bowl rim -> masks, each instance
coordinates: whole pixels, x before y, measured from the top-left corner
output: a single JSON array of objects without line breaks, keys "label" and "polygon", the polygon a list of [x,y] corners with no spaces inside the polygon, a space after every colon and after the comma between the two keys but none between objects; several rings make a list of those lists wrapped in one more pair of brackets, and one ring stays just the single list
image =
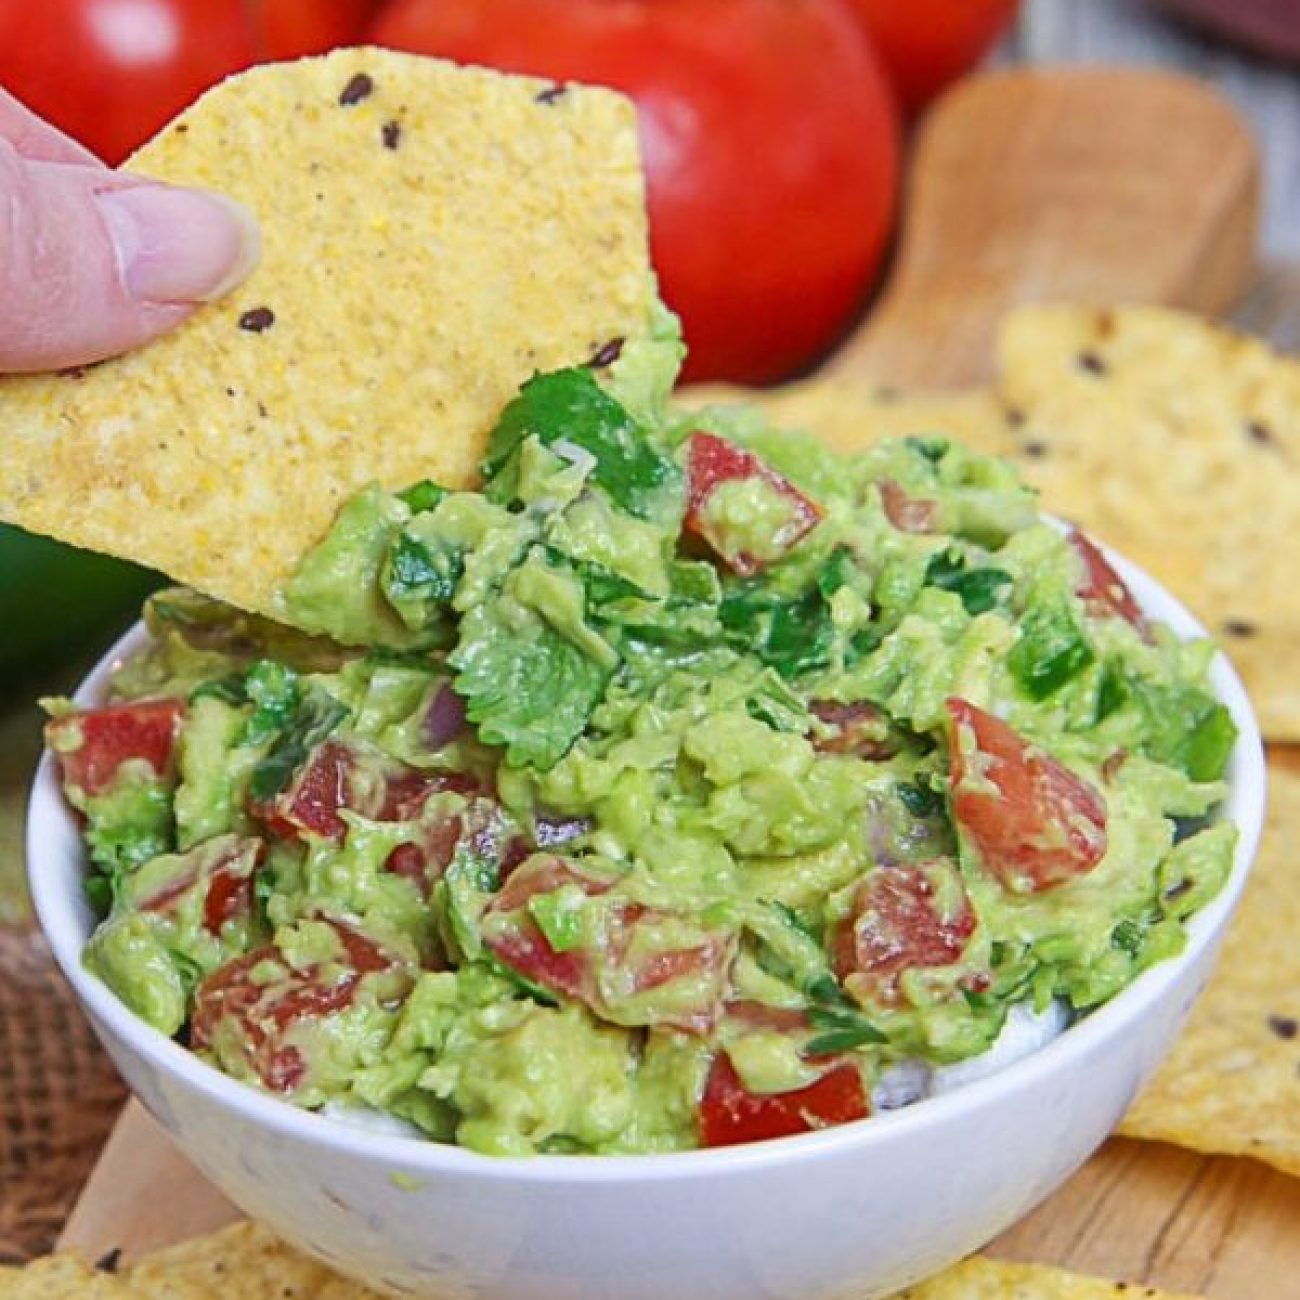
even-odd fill
[{"label": "bowl rim", "polygon": [[[71,884],[81,876],[42,870],[44,831],[53,825],[68,829],[73,818],[63,799],[52,754],[45,750],[37,767],[27,811],[26,854],[28,884],[38,920],[60,968],[90,1016],[160,1074],[175,1076],[218,1108],[228,1108],[245,1121],[327,1149],[343,1158],[357,1158],[428,1176],[472,1176],[480,1180],[575,1185],[690,1181],[809,1162],[835,1152],[868,1158],[873,1151],[906,1139],[916,1130],[957,1123],[985,1107],[1084,1061],[1090,1052],[1134,1025],[1177,984],[1184,970],[1219,941],[1244,888],[1263,828],[1267,778],[1262,742],[1253,711],[1238,674],[1221,648],[1215,652],[1209,675],[1216,698],[1227,706],[1239,731],[1227,773],[1228,793],[1217,815],[1239,826],[1232,870],[1216,898],[1189,920],[1184,951],[1145,970],[1134,982],[1044,1046],[989,1075],[910,1105],[818,1131],[728,1147],[647,1154],[500,1156],[413,1136],[383,1134],[297,1107],[223,1073],[136,1017],[80,960],[88,934],[89,910]],[[1209,637],[1200,622],[1167,590],[1139,568],[1102,545],[1103,553],[1134,593],[1141,608],[1185,640]],[[148,641],[144,624],[137,622],[110,648],[78,686],[72,698],[83,705],[99,699],[113,665]]]}]

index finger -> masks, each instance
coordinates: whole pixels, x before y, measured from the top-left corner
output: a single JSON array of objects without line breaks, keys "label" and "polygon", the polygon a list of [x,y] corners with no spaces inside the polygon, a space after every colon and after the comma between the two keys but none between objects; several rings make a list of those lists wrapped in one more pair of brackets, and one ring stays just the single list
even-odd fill
[{"label": "index finger", "polygon": [[0,138],[10,143],[21,157],[31,161],[87,165],[103,165],[93,153],[45,121],[23,105],[16,97],[0,87]]}]

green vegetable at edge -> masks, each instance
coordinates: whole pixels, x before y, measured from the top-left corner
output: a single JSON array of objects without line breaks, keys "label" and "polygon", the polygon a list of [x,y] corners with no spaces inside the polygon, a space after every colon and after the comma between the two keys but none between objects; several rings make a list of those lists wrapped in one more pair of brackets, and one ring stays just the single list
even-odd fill
[{"label": "green vegetable at edge", "polygon": [[71,547],[0,524],[0,625],[5,631],[0,640],[0,673],[10,684],[16,674],[29,669],[47,670],[79,656],[88,657],[135,618],[143,598],[162,583],[158,576],[139,567]]}]

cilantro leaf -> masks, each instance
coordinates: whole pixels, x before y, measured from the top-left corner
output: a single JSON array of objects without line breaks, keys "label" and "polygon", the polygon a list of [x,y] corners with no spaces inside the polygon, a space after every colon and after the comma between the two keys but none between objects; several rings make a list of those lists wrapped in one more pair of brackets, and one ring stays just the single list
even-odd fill
[{"label": "cilantro leaf", "polygon": [[381,568],[380,581],[385,600],[397,613],[407,627],[418,631],[433,625],[450,601],[464,572],[464,560],[460,551],[439,549],[403,530],[393,539]]},{"label": "cilantro leaf", "polygon": [[517,454],[521,443],[533,436],[549,447],[564,440],[591,453],[597,461],[591,477],[616,507],[647,520],[659,514],[666,498],[679,492],[682,473],[670,458],[658,450],[628,412],[583,367],[537,375],[523,385],[519,395],[505,409],[490,438],[488,452],[483,467],[486,495],[500,504],[514,499],[518,480]]},{"label": "cilantro leaf", "polygon": [[272,798],[285,788],[296,770],[302,765],[311,749],[327,738],[348,713],[346,707],[324,691],[313,689],[303,696],[290,723],[255,767],[250,780],[249,791],[254,801],[264,802]]},{"label": "cilantro leaf", "polygon": [[567,753],[584,729],[591,713],[602,698],[613,670],[594,661],[545,622],[520,629],[506,628],[491,602],[468,612],[461,622],[459,641],[448,662],[459,671],[453,687],[467,701],[467,717],[477,725],[484,742],[506,746],[506,761],[514,767],[531,766],[542,772],[550,769]]},{"label": "cilantro leaf", "polygon": [[214,698],[231,705],[238,706],[247,702],[247,695],[244,685],[244,678],[242,674],[234,673],[218,679],[213,679],[202,683],[191,691],[187,701],[191,705],[204,698]]},{"label": "cilantro leaf", "polygon": [[1062,606],[1035,606],[1028,611],[1023,620],[1019,637],[1010,650],[1007,660],[1012,676],[1031,699],[1041,700],[1052,694],[1089,666],[1094,661],[1094,654],[1072,614]]},{"label": "cilantro leaf", "polygon": [[449,494],[448,490],[428,479],[423,479],[397,494],[399,499],[414,513],[430,512]]},{"label": "cilantro leaf", "polygon": [[1237,729],[1227,708],[1206,691],[1190,686],[1161,686],[1138,679],[1130,679],[1130,686],[1138,698],[1150,737],[1142,747],[1148,757],[1182,770],[1194,781],[1213,781],[1222,776],[1237,737]]},{"label": "cilantro leaf", "polygon": [[616,629],[629,638],[656,645],[700,647],[717,641],[721,631],[718,615],[721,589],[716,570],[708,563],[676,560],[670,567],[670,592],[666,599],[645,598],[635,587],[614,575],[596,571],[593,566],[579,566],[593,620],[604,629]]},{"label": "cilantro leaf", "polygon": [[834,634],[829,605],[816,587],[791,600],[774,594],[762,580],[729,584],[718,609],[726,639],[740,650],[748,650],[783,677],[789,679],[830,663]]},{"label": "cilantro leaf", "polygon": [[896,789],[897,796],[909,813],[918,820],[933,816],[943,811],[945,807],[944,794],[919,775],[912,781],[899,783]]},{"label": "cilantro leaf", "polygon": [[286,665],[270,660],[261,660],[250,667],[243,680],[243,692],[246,701],[254,706],[253,712],[245,724],[239,740],[240,745],[253,746],[261,744],[289,726],[297,711],[300,699],[299,675]]},{"label": "cilantro leaf", "polygon": [[804,1050],[809,1055],[828,1055],[854,1050],[863,1046],[887,1043],[887,1037],[856,1010],[840,1005],[830,1006],[822,1004],[810,1006],[807,1013],[809,1022],[814,1028],[822,1031],[806,1044]]},{"label": "cilantro leaf", "polygon": [[926,585],[953,592],[959,597],[967,613],[973,616],[986,612],[996,607],[1004,589],[1011,587],[1013,580],[1010,574],[1001,569],[991,567],[969,568],[966,559],[959,552],[949,549],[935,553],[928,564],[924,581]]}]

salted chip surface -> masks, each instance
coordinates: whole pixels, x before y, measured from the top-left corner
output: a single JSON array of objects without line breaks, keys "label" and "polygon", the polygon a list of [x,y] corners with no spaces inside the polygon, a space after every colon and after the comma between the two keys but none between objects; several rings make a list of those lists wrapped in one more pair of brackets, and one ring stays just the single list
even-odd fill
[{"label": "salted chip surface", "polygon": [[[231,1296],[272,1300],[380,1300],[376,1291],[342,1278],[298,1253],[261,1227],[245,1221],[211,1235],[158,1252],[113,1275],[97,1272],[73,1256],[58,1256],[37,1261],[25,1269],[0,1270],[0,1300],[62,1300],[89,1296],[93,1300],[230,1300]],[[1037,1265],[1010,1263],[975,1257],[929,1281],[900,1293],[895,1300],[1121,1300],[1194,1300],[1143,1286],[1113,1283]]]},{"label": "salted chip surface", "polygon": [[1251,1156],[1300,1177],[1300,933],[1300,756],[1274,754],[1270,766],[1269,811],[1258,859],[1223,948],[1216,971],[1165,1063],[1126,1116],[1119,1131],[1133,1137],[1166,1141],[1204,1152]]},{"label": "salted chip surface", "polygon": [[351,49],[303,62],[256,68],[212,90],[133,159],[133,170],[175,183],[208,187],[240,200],[258,215],[264,242],[263,262],[246,284],[155,344],[121,359],[63,375],[0,379],[0,519],[79,545],[139,561],[237,606],[270,614],[276,588],[328,527],[341,503],[372,479],[397,488],[427,476],[450,486],[468,486],[489,429],[518,386],[536,371],[583,363],[607,342],[645,331],[652,299],[643,185],[632,104],[612,91],[569,87],[375,49]]},{"label": "salted chip surface", "polygon": [[21,1268],[13,1267],[0,1268],[0,1300],[138,1300],[138,1294],[124,1278],[112,1273],[94,1268],[74,1255],[58,1255],[38,1259]]},{"label": "salted chip surface", "polygon": [[126,1278],[135,1291],[151,1300],[224,1300],[228,1297],[283,1297],[287,1300],[318,1300],[327,1294],[337,1300],[377,1300],[376,1292],[341,1278],[324,1265],[295,1250],[261,1226],[245,1221],[211,1234],[151,1254],[126,1270]]},{"label": "salted chip surface", "polygon": [[1139,1284],[1107,1281],[1034,1264],[1011,1263],[976,1257],[966,1261],[936,1278],[900,1293],[895,1300],[1194,1300],[1189,1295],[1178,1295]]},{"label": "salted chip surface", "polygon": [[1300,740],[1300,592],[1291,558],[1300,528],[1300,361],[1281,356],[1261,342],[1196,317],[1150,306],[1105,310],[1078,308],[1026,308],[1010,317],[1001,336],[999,397],[1016,423],[1011,448],[1050,511],[1072,518],[1162,581],[1202,619],[1243,675],[1266,736],[1278,740]]}]

